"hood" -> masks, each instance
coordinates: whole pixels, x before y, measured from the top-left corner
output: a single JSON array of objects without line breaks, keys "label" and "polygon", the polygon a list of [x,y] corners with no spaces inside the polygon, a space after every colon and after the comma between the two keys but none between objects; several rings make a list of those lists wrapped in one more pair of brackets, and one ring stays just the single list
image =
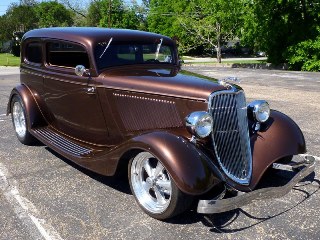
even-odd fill
[{"label": "hood", "polygon": [[170,96],[175,97],[189,98],[206,101],[211,93],[216,91],[225,90],[226,88],[218,84],[216,79],[196,74],[186,71],[181,71],[176,67],[169,67],[159,68],[159,66],[136,66],[119,67],[106,70],[100,74],[99,79],[101,79],[104,84],[112,88],[116,88],[140,92],[150,93]]}]

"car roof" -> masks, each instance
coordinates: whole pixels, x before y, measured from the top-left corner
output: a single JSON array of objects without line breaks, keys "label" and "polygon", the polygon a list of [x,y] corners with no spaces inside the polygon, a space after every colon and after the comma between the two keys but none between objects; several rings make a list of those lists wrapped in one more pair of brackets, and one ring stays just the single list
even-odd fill
[{"label": "car roof", "polygon": [[132,42],[137,41],[157,41],[161,38],[168,44],[172,44],[173,41],[169,38],[165,36],[158,34],[147,32],[135,30],[123,29],[105,28],[91,27],[53,27],[49,28],[44,28],[32,30],[27,32],[23,37],[23,41],[30,38],[46,38],[63,40],[77,42],[87,46],[91,46],[103,41],[108,41],[112,37],[114,41],[128,41]]}]

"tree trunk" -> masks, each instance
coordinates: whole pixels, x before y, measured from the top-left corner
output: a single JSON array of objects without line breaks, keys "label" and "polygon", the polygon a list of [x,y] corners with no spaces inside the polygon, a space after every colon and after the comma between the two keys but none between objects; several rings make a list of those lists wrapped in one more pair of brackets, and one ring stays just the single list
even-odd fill
[{"label": "tree trunk", "polygon": [[217,43],[217,59],[218,63],[221,63],[221,45],[219,40]]},{"label": "tree trunk", "polygon": [[217,37],[217,59],[218,63],[221,63],[221,57],[222,59],[221,54],[221,25],[218,23],[216,23]]}]

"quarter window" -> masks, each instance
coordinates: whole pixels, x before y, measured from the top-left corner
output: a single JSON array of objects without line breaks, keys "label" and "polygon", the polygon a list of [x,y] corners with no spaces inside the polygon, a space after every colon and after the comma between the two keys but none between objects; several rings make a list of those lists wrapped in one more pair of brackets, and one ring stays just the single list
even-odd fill
[{"label": "quarter window", "polygon": [[40,42],[31,42],[27,44],[26,49],[26,60],[31,63],[33,63],[40,64],[42,60],[42,48]]},{"label": "quarter window", "polygon": [[87,68],[89,68],[89,60],[88,55],[84,48],[81,46],[76,44],[63,42],[57,42],[51,42],[47,44],[47,60],[48,64],[56,66],[66,67],[70,67],[73,68],[78,65],[83,65]]}]

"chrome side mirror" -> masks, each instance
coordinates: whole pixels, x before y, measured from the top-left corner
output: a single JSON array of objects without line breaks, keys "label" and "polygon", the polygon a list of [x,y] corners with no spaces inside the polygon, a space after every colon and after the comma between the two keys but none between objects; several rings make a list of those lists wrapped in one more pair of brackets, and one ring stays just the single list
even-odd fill
[{"label": "chrome side mirror", "polygon": [[82,76],[86,75],[90,76],[90,71],[87,69],[82,65],[77,65],[75,68],[75,74],[78,76]]}]

